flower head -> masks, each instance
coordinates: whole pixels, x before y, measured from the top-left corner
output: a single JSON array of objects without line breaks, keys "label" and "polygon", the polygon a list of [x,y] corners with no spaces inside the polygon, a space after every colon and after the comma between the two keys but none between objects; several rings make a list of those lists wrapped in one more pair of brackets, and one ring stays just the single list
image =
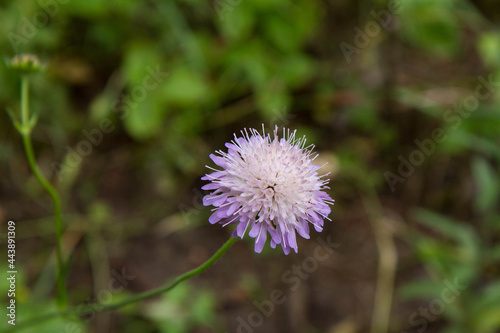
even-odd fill
[{"label": "flower head", "polygon": [[9,64],[11,68],[20,72],[24,74],[35,72],[39,70],[41,66],[40,60],[36,55],[32,54],[20,54],[15,56],[10,60]]},{"label": "flower head", "polygon": [[233,237],[243,237],[248,230],[251,237],[255,238],[255,251],[260,253],[269,233],[271,247],[275,248],[280,243],[285,254],[289,254],[291,247],[297,253],[296,232],[304,238],[309,239],[309,224],[313,225],[316,231],[322,231],[324,218],[329,220],[328,216],[331,211],[329,204],[333,204],[333,200],[322,190],[327,189],[328,180],[324,180],[317,172],[320,166],[314,165],[313,161],[317,156],[312,153],[313,145],[305,147],[306,137],[296,138],[296,131],[283,130],[283,137],[279,138],[277,125],[273,132],[273,137],[269,134],[261,134],[255,129],[241,131],[242,137],[234,136],[234,140],[224,145],[228,148],[227,153],[220,150],[216,152],[219,156],[213,154],[209,156],[221,170],[206,166],[214,172],[201,178],[211,182],[201,188],[214,191],[203,198],[203,205],[214,206],[213,213],[209,219],[210,224],[219,223],[223,225],[237,224]]}]

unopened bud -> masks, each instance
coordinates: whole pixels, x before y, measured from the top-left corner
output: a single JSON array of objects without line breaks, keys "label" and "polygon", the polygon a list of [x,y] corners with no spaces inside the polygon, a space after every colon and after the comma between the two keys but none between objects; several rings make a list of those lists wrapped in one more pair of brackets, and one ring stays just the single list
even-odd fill
[{"label": "unopened bud", "polygon": [[9,64],[12,69],[20,71],[24,74],[36,72],[40,69],[41,64],[39,59],[36,55],[32,54],[21,54],[14,56],[11,60]]}]

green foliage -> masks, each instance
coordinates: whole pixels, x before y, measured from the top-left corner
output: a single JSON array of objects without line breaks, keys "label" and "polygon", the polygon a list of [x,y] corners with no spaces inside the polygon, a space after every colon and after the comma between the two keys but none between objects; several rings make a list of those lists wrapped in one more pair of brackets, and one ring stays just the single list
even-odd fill
[{"label": "green foliage", "polygon": [[[27,276],[25,270],[18,265],[15,283],[15,298],[9,297],[8,299],[15,299],[15,324],[18,326],[22,325],[29,319],[42,317],[47,314],[57,312],[57,308],[55,301],[43,302],[32,300],[36,291],[31,289],[26,283],[25,278]],[[89,332],[85,324],[77,318],[67,317],[68,318],[59,317],[44,321],[42,320],[35,326],[27,327],[23,328],[22,332],[30,333],[41,332],[64,332],[68,330],[76,332],[80,332],[84,333]],[[0,292],[4,295],[8,295],[9,285],[8,280],[9,274],[3,269],[0,273]],[[12,319],[5,315],[9,312],[5,311],[3,320],[0,323],[0,331],[15,327],[7,322]],[[10,304],[4,303],[5,308]]]},{"label": "green foliage", "polygon": [[208,328],[216,329],[220,324],[217,319],[216,310],[216,300],[213,292],[205,290],[194,290],[189,283],[183,283],[164,296],[158,301],[150,305],[144,315],[149,318],[157,324],[161,332],[168,333],[187,333],[191,332],[195,329]]},{"label": "green foliage", "polygon": [[[0,3],[0,46],[2,61],[22,52],[34,52],[41,60],[43,72],[32,77],[31,108],[41,116],[33,136],[39,166],[64,197],[66,227],[74,226],[83,239],[91,233],[103,233],[103,251],[115,260],[128,253],[128,246],[162,230],[171,237],[179,230],[193,231],[205,225],[208,214],[196,190],[209,155],[241,128],[279,125],[296,129],[317,145],[321,157],[329,157],[339,165],[327,165],[336,202],[333,221],[359,222],[359,194],[365,190],[376,190],[384,207],[418,222],[418,227],[402,239],[411,245],[412,260],[428,274],[403,282],[396,303],[415,298],[423,302],[441,297],[443,282],[458,279],[467,287],[456,302],[447,304],[442,318],[443,332],[493,333],[500,329],[500,244],[499,178],[500,148],[500,37],[496,23],[487,19],[490,13],[472,9],[468,0],[403,0],[390,25],[381,29],[348,65],[338,47],[340,40],[353,44],[356,22],[376,21],[370,13],[372,6],[384,8],[389,1],[355,2],[304,0],[234,0],[199,1],[73,0],[57,5],[57,13],[31,31],[34,15],[46,12],[45,1],[7,0]],[[120,326],[121,331],[188,332],[200,330],[224,331],[220,318],[221,307],[215,294],[193,285],[181,285],[148,307],[127,308]],[[27,175],[19,142],[5,113],[0,115],[0,167],[5,176],[6,214],[20,213],[20,206],[30,218],[49,214],[39,186]],[[43,219],[22,236],[36,239],[47,250],[26,255],[28,268],[20,275],[37,282],[30,286],[19,280],[19,308],[24,319],[53,310],[51,263],[47,263],[54,227]],[[429,138],[436,127],[446,131],[446,139],[397,187],[397,193],[389,192],[383,172],[398,170],[398,156],[416,150],[415,140]],[[19,78],[0,60],[0,105],[18,110]],[[494,83],[490,95],[465,116],[452,109],[475,94],[480,75],[487,79],[491,73]],[[104,118],[114,126],[77,164],[73,153],[81,143],[89,140],[82,132],[97,129]],[[86,254],[76,243],[70,269],[91,279]],[[74,321],[58,319],[35,326],[33,332],[59,332]],[[247,294],[266,292],[256,274],[245,273]],[[261,260],[275,260],[276,252],[267,247]],[[288,269],[288,261],[276,262],[276,273]],[[70,295],[87,292],[71,285]],[[458,123],[448,121],[445,115],[458,117]],[[86,324],[77,321],[78,328],[87,331]]]},{"label": "green foliage", "polygon": [[460,26],[456,16],[454,5],[456,1],[452,0],[439,1],[425,0],[415,0],[404,2],[401,6],[401,35],[410,42],[432,55],[451,57],[456,54],[460,46]]},{"label": "green foliage", "polygon": [[477,158],[473,160],[472,169],[473,175],[477,182],[477,197],[474,204],[479,212],[486,213],[490,212],[496,208],[495,206],[499,199],[500,189],[500,184],[498,174],[485,159]]},{"label": "green foliage", "polygon": [[[399,289],[401,299],[423,298],[440,300],[445,303],[443,315],[448,319],[448,331],[453,332],[460,332],[465,327],[474,332],[485,333],[491,333],[497,331],[500,327],[500,322],[498,318],[500,299],[500,291],[498,281],[493,280],[485,283],[482,279],[483,272],[491,265],[498,265],[500,258],[490,258],[491,251],[496,248],[495,243],[482,241],[479,233],[467,224],[446,217],[427,210],[420,209],[415,211],[415,219],[438,234],[432,238],[425,232],[419,232],[415,234],[414,242],[418,256],[427,269],[431,279],[422,279],[407,283]],[[449,287],[446,282],[457,281],[462,290],[454,301],[447,302],[442,293]],[[474,168],[476,177],[481,178],[489,177],[477,171],[486,167],[481,160],[476,160]],[[479,209],[483,207],[485,200],[483,196],[476,198],[476,204]],[[492,226],[486,226],[483,231],[494,233]],[[497,223],[500,219],[496,215]],[[477,180],[480,185],[482,180]]]},{"label": "green foliage", "polygon": [[499,67],[500,63],[500,35],[496,32],[489,32],[481,35],[477,45],[479,53],[483,60],[486,65]]}]

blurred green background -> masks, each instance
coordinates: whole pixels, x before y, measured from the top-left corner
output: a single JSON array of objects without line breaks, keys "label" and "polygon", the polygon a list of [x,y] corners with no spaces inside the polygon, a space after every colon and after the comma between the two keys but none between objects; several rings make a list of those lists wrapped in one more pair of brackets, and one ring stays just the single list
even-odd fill
[{"label": "blurred green background", "polygon": [[[337,201],[323,233],[299,241],[299,253],[286,256],[279,250],[255,254],[251,240],[239,242],[213,268],[165,295],[114,312],[94,313],[76,321],[55,319],[22,332],[312,332],[349,333],[370,331],[372,317],[383,300],[393,300],[388,332],[500,333],[500,181],[498,174],[500,159],[500,4],[494,1],[441,0],[357,1],[323,0],[109,1],[87,0],[3,0],[0,4],[0,54],[6,61],[18,53],[37,53],[45,67],[31,79],[31,107],[40,117],[32,136],[39,166],[64,197],[65,249],[71,256],[68,284],[71,305],[113,301],[152,288],[206,260],[230,236],[231,230],[208,225],[209,208],[202,207],[201,178],[212,161],[207,157],[244,128],[282,126],[295,129],[315,144],[324,172],[331,172],[331,196]],[[0,111],[0,218],[4,237],[8,219],[17,222],[18,322],[54,308],[54,233],[51,200],[30,173],[20,137],[4,111]],[[340,246],[293,290],[282,274],[314,255],[316,240],[329,238]],[[19,77],[0,63],[0,107],[19,111]],[[259,307],[275,289],[283,291],[287,300],[265,315]],[[6,296],[5,269],[1,269],[2,297]],[[376,299],[377,281],[389,282]],[[118,276],[127,276],[120,285],[109,286]],[[4,317],[0,329],[8,326]]]}]

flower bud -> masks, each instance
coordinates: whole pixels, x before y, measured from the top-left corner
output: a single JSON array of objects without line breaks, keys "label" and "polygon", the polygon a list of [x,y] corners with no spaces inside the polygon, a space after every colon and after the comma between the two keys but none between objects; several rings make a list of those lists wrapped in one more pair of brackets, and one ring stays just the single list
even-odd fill
[{"label": "flower bud", "polygon": [[20,54],[15,56],[10,60],[9,65],[11,68],[20,72],[23,74],[34,73],[40,69],[41,63],[39,59],[36,55],[32,54]]}]

